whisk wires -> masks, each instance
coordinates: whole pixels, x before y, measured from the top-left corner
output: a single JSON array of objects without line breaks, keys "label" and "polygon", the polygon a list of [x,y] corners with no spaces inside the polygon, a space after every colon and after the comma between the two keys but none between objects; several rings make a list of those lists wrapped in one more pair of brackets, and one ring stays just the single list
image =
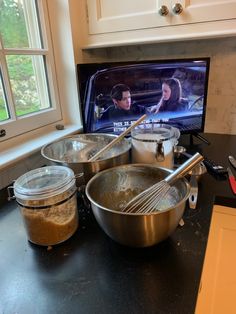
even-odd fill
[{"label": "whisk wires", "polygon": [[148,213],[152,212],[156,210],[159,203],[164,199],[171,188],[170,184],[173,184],[177,179],[182,177],[186,175],[193,167],[203,160],[203,156],[197,152],[196,154],[195,154],[181,165],[181,166],[171,173],[163,180],[155,184],[141,193],[135,197],[123,207],[122,211],[129,213]]},{"label": "whisk wires", "polygon": [[145,190],[131,200],[127,205],[122,208],[122,211],[128,213],[147,213],[154,212],[152,211],[159,209],[157,208],[159,204],[169,191],[170,189],[170,185],[164,180],[161,181],[153,185],[149,188]]}]

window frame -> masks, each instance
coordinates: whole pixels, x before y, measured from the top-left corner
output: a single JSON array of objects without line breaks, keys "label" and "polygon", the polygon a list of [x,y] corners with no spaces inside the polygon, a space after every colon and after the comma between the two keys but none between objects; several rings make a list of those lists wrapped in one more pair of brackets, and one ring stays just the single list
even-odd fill
[{"label": "window frame", "polygon": [[[6,135],[0,138],[0,142],[6,141],[16,136],[26,133],[62,120],[62,111],[59,99],[55,64],[49,19],[49,14],[47,4],[47,0],[37,0],[38,8],[39,22],[41,26],[41,34],[44,46],[43,49],[37,49],[31,48],[23,49],[5,48],[4,49],[0,42],[0,57],[2,74],[3,86],[4,84],[7,99],[10,116],[11,117],[7,120],[0,122],[0,130],[4,129],[6,131]],[[6,61],[6,56],[13,55],[42,55],[45,59],[45,65],[47,73],[47,81],[50,95],[51,107],[42,111],[29,114],[24,116],[16,117],[14,111],[14,103]],[[27,5],[29,10],[31,6],[31,0]],[[28,21],[30,15],[26,14]]]}]

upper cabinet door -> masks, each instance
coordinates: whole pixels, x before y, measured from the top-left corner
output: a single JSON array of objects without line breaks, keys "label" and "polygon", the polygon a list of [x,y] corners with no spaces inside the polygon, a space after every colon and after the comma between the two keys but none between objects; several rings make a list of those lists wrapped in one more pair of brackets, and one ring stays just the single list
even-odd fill
[{"label": "upper cabinet door", "polygon": [[168,0],[92,0],[87,0],[87,4],[89,27],[89,35],[113,32],[118,32],[132,30],[138,30],[148,28],[164,27],[166,26],[205,22],[231,19],[236,17],[236,0],[233,1],[223,0]]},{"label": "upper cabinet door", "polygon": [[169,12],[169,9],[167,6],[166,1],[162,0],[92,0],[87,0],[88,15],[89,23],[89,33],[94,34],[112,32],[133,30],[137,29],[148,28],[163,26],[167,26],[171,24],[171,15],[166,11],[162,17],[159,13],[159,10],[164,5]]},{"label": "upper cabinet door", "polygon": [[[232,19],[236,17],[236,0],[186,0],[183,7],[183,11],[179,14],[173,14],[172,21],[172,24],[178,24],[195,23],[208,22],[224,20],[228,20]],[[177,1],[172,1],[172,8],[175,7]],[[173,9],[172,12],[173,13]]]}]

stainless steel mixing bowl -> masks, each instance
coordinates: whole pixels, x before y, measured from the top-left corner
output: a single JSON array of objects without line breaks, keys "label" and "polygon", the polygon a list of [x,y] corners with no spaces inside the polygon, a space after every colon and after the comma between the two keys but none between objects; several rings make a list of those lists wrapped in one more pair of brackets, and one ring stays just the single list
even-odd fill
[{"label": "stainless steel mixing bowl", "polygon": [[167,176],[172,171],[165,168],[158,168],[157,166],[144,164],[130,164],[120,166],[105,170],[95,175],[88,183],[86,187],[86,194],[91,203],[93,212],[98,223],[105,233],[114,240],[121,244],[133,247],[146,247],[154,245],[166,239],[176,228],[184,212],[186,201],[188,199],[190,188],[188,182],[185,178],[179,179],[174,185],[176,193],[171,206],[162,211],[158,211],[148,214],[143,214],[127,213],[119,211],[120,206],[131,199],[137,191],[141,191]]},{"label": "stainless steel mixing bowl", "polygon": [[70,167],[74,172],[76,174],[83,172],[84,176],[76,179],[77,187],[87,183],[92,176],[102,170],[116,166],[129,163],[129,152],[131,145],[127,139],[122,140],[105,153],[97,160],[92,162],[88,162],[88,159],[110,142],[116,137],[116,135],[92,133],[90,134],[80,134],[69,137],[66,137],[60,140],[53,142],[42,147],[41,152],[42,156],[49,160],[51,164],[57,164]]}]

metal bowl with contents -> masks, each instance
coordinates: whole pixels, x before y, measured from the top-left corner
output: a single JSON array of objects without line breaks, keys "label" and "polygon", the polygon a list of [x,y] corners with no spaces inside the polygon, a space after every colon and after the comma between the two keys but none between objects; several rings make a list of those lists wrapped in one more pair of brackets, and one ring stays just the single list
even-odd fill
[{"label": "metal bowl with contents", "polygon": [[173,186],[172,192],[168,196],[163,202],[158,209],[153,212],[148,214],[128,213],[122,212],[121,208],[135,196],[150,186],[166,177],[172,171],[168,169],[146,164],[130,164],[119,166],[105,170],[95,175],[88,183],[86,187],[86,194],[91,203],[93,212],[98,223],[105,233],[117,242],[128,246],[137,247],[146,247],[154,245],[166,239],[177,227],[183,215],[186,202],[189,196],[190,188],[186,178],[179,179]]},{"label": "metal bowl with contents", "polygon": [[42,147],[41,152],[42,156],[48,160],[53,164],[67,166],[73,170],[75,174],[84,173],[84,176],[77,179],[77,186],[79,186],[87,183],[92,176],[102,170],[116,166],[129,163],[129,152],[131,145],[129,141],[125,139],[122,140],[106,152],[97,160],[89,162],[89,159],[115,138],[117,137],[116,135],[104,134],[92,134],[80,134],[64,138],[58,141],[53,142]]}]

